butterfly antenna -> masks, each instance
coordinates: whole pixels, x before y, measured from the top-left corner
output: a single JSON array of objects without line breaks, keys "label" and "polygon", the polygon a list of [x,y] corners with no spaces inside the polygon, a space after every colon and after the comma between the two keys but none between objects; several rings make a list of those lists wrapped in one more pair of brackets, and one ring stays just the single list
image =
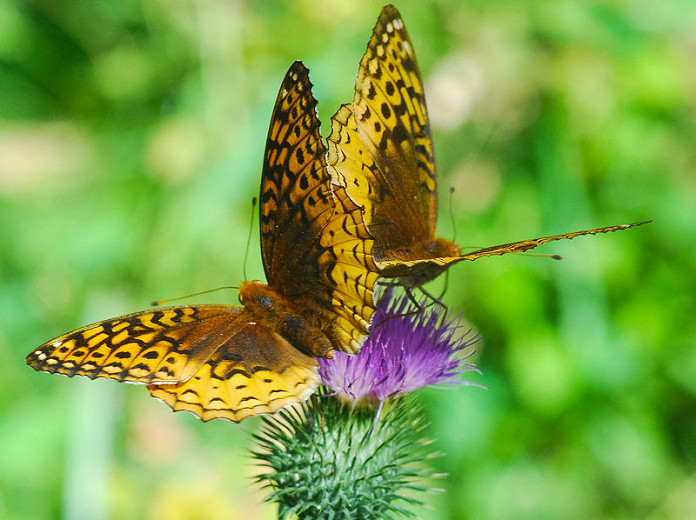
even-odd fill
[{"label": "butterfly antenna", "polygon": [[243,269],[243,273],[244,279],[248,279],[246,268],[251,239],[253,228],[253,224],[256,206],[257,204],[257,198],[253,196],[252,203],[251,214],[247,239],[244,257]]},{"label": "butterfly antenna", "polygon": [[157,306],[179,300],[193,297],[214,292],[217,291],[227,289],[238,289],[238,286],[222,286],[217,288],[207,290],[183,296],[162,300],[158,300],[151,302],[150,306]]},{"label": "butterfly antenna", "polygon": [[452,242],[456,244],[456,233],[457,235],[456,221],[453,214],[452,203],[453,205],[453,197],[455,190],[454,186],[450,186],[449,193],[450,193],[449,198],[449,214],[453,231],[453,235]]},{"label": "butterfly antenna", "polygon": [[556,254],[540,254],[522,253],[523,256],[532,257],[544,258],[548,258],[556,260],[561,260],[564,258],[560,255]]}]

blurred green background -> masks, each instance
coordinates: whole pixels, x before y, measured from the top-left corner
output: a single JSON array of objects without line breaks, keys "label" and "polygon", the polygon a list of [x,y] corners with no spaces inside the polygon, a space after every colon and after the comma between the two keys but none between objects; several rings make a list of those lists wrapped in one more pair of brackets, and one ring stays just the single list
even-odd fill
[{"label": "blurred green background", "polygon": [[[654,219],[651,225],[619,233],[547,245],[542,252],[562,254],[562,263],[513,254],[452,267],[446,302],[482,334],[474,358],[485,373],[467,378],[488,387],[421,391],[439,456],[430,463],[448,476],[432,484],[446,491],[423,496],[428,506],[417,510],[424,519],[696,519],[696,3],[692,1],[480,1],[439,0],[397,3],[410,32],[424,77],[433,127],[442,196],[439,234],[452,239],[456,220],[457,242],[467,248],[598,226]],[[351,99],[357,66],[382,5],[379,1],[130,0],[121,2],[1,0],[0,13],[0,519],[271,519],[275,510],[250,478],[257,472],[248,455],[257,421],[202,423],[187,413],[173,413],[139,387],[37,374],[24,365],[24,355],[44,341],[86,323],[146,308],[150,301],[240,282],[252,197],[257,193],[266,134],[277,90],[290,62],[300,58],[310,68],[325,136],[334,110]],[[250,278],[263,278],[255,226],[247,269]],[[216,293],[189,301],[236,303],[236,291]],[[448,210],[448,186],[457,188]]]}]

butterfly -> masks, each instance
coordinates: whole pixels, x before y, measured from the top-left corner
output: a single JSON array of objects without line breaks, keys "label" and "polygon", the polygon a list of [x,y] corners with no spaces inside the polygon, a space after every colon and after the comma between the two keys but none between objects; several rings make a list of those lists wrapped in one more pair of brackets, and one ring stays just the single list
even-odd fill
[{"label": "butterfly", "polygon": [[370,255],[373,243],[363,221],[361,209],[340,189],[332,189],[308,70],[301,62],[295,62],[286,74],[277,97],[266,144],[260,194],[261,254],[268,285],[255,280],[242,283],[239,289],[241,307],[221,305],[189,305],[149,310],[102,321],[70,332],[41,345],[27,356],[27,363],[35,370],[72,376],[102,377],[146,385],[150,393],[176,410],[189,410],[204,421],[217,417],[237,421],[253,415],[275,412],[285,405],[305,401],[320,383],[315,357],[331,357],[334,350],[357,353],[367,335],[374,310],[373,289],[378,276]]},{"label": "butterfly", "polygon": [[400,14],[391,4],[382,10],[359,66],[353,102],[341,106],[332,119],[332,130],[328,140],[328,163],[334,184],[344,188],[352,199],[364,209],[367,227],[374,239],[373,258],[383,278],[395,278],[407,289],[419,287],[437,277],[454,263],[489,256],[526,251],[548,242],[627,229],[647,222],[612,226],[526,240],[488,247],[463,254],[459,246],[445,238],[435,237],[438,204],[434,149],[422,81],[413,47]]}]

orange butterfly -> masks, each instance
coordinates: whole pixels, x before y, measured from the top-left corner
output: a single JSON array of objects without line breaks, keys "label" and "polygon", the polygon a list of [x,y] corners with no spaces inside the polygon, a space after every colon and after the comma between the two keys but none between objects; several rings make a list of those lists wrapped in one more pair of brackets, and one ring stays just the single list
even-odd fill
[{"label": "orange butterfly", "polygon": [[332,119],[332,131],[328,141],[328,162],[334,184],[343,187],[354,201],[364,208],[367,227],[374,239],[373,257],[382,277],[396,278],[407,289],[419,287],[438,276],[454,263],[489,256],[530,250],[546,242],[627,229],[647,222],[612,226],[502,244],[463,254],[459,246],[444,238],[434,237],[437,218],[437,187],[434,151],[422,82],[414,51],[403,21],[395,7],[388,5],[383,8],[359,67],[353,103],[342,106]]},{"label": "orange butterfly", "polygon": [[125,382],[146,384],[151,394],[169,404],[174,410],[188,410],[205,421],[218,417],[238,421],[252,415],[274,412],[284,406],[308,399],[320,382],[314,357],[331,357],[333,349],[356,354],[367,335],[373,311],[373,286],[378,276],[371,258],[372,240],[365,227],[360,208],[353,203],[342,189],[332,190],[316,110],[307,68],[295,61],[285,76],[274,108],[266,146],[260,196],[261,248],[268,286],[258,281],[244,282],[240,288],[241,307],[218,305],[179,306],[140,312],[96,323],[63,335],[40,346],[28,355],[27,363],[36,370],[73,376],[103,377]]}]

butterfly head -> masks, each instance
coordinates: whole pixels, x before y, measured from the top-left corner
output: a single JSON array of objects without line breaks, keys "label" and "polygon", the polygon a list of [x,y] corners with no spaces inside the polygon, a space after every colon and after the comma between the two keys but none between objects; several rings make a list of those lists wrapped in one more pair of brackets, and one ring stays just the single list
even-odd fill
[{"label": "butterfly head", "polygon": [[444,238],[434,238],[434,239],[423,242],[422,245],[424,249],[424,253],[431,258],[453,257],[461,255],[461,248],[456,244]]},{"label": "butterfly head", "polygon": [[259,288],[268,287],[259,280],[253,280],[249,281],[245,281],[240,285],[239,290],[239,301],[242,305],[246,305],[247,302],[255,299],[254,295],[259,292]]}]

